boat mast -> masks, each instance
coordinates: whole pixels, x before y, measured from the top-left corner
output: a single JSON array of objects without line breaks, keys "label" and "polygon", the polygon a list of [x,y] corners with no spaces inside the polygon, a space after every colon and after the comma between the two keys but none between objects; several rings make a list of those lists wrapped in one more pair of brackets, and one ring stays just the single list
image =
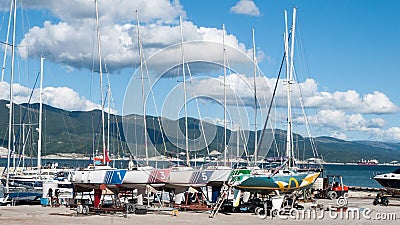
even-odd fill
[{"label": "boat mast", "polygon": [[[6,188],[6,193],[10,192],[9,191],[9,180],[10,160],[12,149],[11,151],[12,136],[12,132],[13,124],[12,126],[13,120],[13,89],[14,71],[15,51],[15,43],[16,23],[16,0],[13,0],[13,4],[11,8],[12,11],[13,9],[13,24],[12,45],[11,47],[12,51],[11,68],[10,87],[10,91],[9,96],[10,94],[10,98],[9,105],[10,103],[9,110],[9,126],[8,131],[9,129],[8,140],[8,148],[7,167]],[[10,27],[7,28],[10,29]]]},{"label": "boat mast", "polygon": [[236,154],[237,152],[236,156],[239,164],[239,159],[240,145],[239,146],[240,139],[240,135],[239,137],[240,133],[240,127],[239,125],[237,132],[237,140],[235,141],[237,141],[236,145],[237,143],[236,149],[237,147],[237,151]]},{"label": "boat mast", "polygon": [[22,138],[23,142],[22,147],[22,154],[21,152],[22,158],[22,168],[25,168],[25,148],[26,144],[25,137],[25,125],[27,124],[23,123],[22,126]]},{"label": "boat mast", "polygon": [[99,1],[95,0],[96,16],[96,22],[97,38],[98,44],[97,42],[98,47],[99,63],[99,71],[100,83],[101,101],[101,105],[102,125],[102,133],[103,153],[103,164],[105,164],[106,160],[106,149],[105,130],[105,121],[104,110],[104,106],[103,101],[104,103],[103,83],[102,65],[101,48],[100,32],[99,27],[99,19],[98,6],[98,2]]},{"label": "boat mast", "polygon": [[3,64],[2,69],[1,82],[5,81],[4,80],[5,68],[7,56],[8,45],[10,29],[11,22],[13,11],[13,7],[14,1],[11,1],[10,10],[9,18],[8,23],[8,28],[6,38],[4,51]]},{"label": "boat mast", "polygon": [[[291,100],[291,85],[292,85],[294,81],[293,78],[294,66],[293,62],[294,54],[295,31],[296,27],[296,8],[293,8],[292,28],[291,34],[292,32],[291,39],[291,47],[290,65],[290,69],[289,86],[288,84],[289,90],[289,96]],[[291,102],[290,104],[289,111],[287,112],[290,112],[290,135],[291,149],[290,147],[291,152],[290,157],[291,155],[290,163],[292,164],[288,166],[294,167],[295,166],[293,142],[293,136],[292,123],[292,119]]]},{"label": "boat mast", "polygon": [[[284,41],[285,55],[285,59],[286,71],[287,81],[289,81],[289,58],[288,39],[288,33],[287,16],[287,12],[286,10],[284,11],[285,23]],[[289,130],[289,125],[287,125],[288,129],[287,129],[286,148],[286,156],[289,157],[290,153],[290,146],[289,139],[290,141]]]},{"label": "boat mast", "polygon": [[40,82],[39,104],[39,118],[38,137],[38,144],[37,161],[37,165],[39,172],[41,168],[41,160],[42,142],[42,102],[43,102],[42,98],[43,92],[42,93],[43,75],[44,63],[44,59],[42,56],[41,61]]},{"label": "boat mast", "polygon": [[140,36],[140,32],[139,28],[140,26],[138,14],[138,12],[136,9],[137,23],[137,27],[138,45],[139,49],[140,65],[141,77],[142,85],[141,83],[142,89],[142,100],[143,106],[142,104],[143,109],[143,113],[144,131],[144,143],[145,151],[146,163],[147,167],[149,165],[148,158],[148,150],[147,135],[147,131],[146,112],[145,94],[144,89],[144,83],[143,64],[143,57],[142,46]]},{"label": "boat mast", "polygon": [[290,59],[289,56],[289,51],[288,36],[289,36],[287,24],[287,14],[285,10],[285,45],[286,59],[287,81],[287,107],[288,105],[287,112],[288,116],[287,123],[287,129],[286,150],[286,154],[288,158],[288,167],[290,168],[294,167],[294,154],[293,143],[292,122],[291,99],[291,86],[293,82],[293,72],[294,68],[293,64],[294,48],[295,30],[296,16],[296,8],[294,8],[293,13],[291,33]]},{"label": "boat mast", "polygon": [[258,151],[258,143],[257,124],[257,95],[256,84],[257,68],[256,55],[255,44],[254,29],[252,29],[252,33],[253,51],[253,55],[254,73],[254,85],[253,83],[254,89],[254,107],[255,112],[254,117],[254,133],[255,137],[254,150],[254,161],[255,165],[257,165]]},{"label": "boat mast", "polygon": [[[110,149],[110,107],[111,95],[110,84],[109,77],[108,79],[107,96],[108,103],[107,122],[107,145],[106,147],[108,151],[108,154],[111,154],[109,153]],[[113,160],[113,165],[115,164],[115,160]],[[108,77],[108,75],[106,76]]]},{"label": "boat mast", "polygon": [[225,38],[225,26],[226,25],[222,24],[223,34],[223,61],[224,83],[224,121],[223,119],[224,127],[224,140],[223,144],[224,150],[224,166],[227,166],[227,148],[226,144],[227,140],[227,124],[226,117],[227,119],[226,110],[226,101],[227,103],[226,97],[227,99],[226,90],[226,57]]},{"label": "boat mast", "polygon": [[185,138],[186,156],[186,162],[187,166],[190,166],[189,147],[188,138],[188,127],[187,108],[187,103],[186,86],[186,82],[185,65],[184,56],[183,37],[182,18],[180,15],[180,25],[181,41],[181,45],[182,63],[183,80],[184,96],[184,105],[185,123]]}]

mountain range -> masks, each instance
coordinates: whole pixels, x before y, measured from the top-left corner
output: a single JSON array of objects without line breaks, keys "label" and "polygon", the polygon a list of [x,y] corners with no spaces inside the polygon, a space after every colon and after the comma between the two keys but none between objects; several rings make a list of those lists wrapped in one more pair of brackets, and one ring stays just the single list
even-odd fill
[{"label": "mountain range", "polygon": [[[93,154],[97,149],[101,149],[101,110],[85,111],[67,111],[47,105],[43,105],[42,155],[47,155],[61,153],[70,153],[83,154],[88,156]],[[323,136],[313,138],[319,156],[326,162],[357,162],[361,160],[376,159],[382,163],[395,161],[400,161],[400,143],[362,140],[364,141],[347,141]],[[35,104],[26,104],[14,105],[14,131],[15,143],[15,147],[20,153],[22,148],[22,137],[25,137],[25,154],[36,156],[38,134],[37,129],[39,104]],[[110,152],[115,155],[126,156],[130,153],[129,146],[134,153],[133,148],[142,144],[129,143],[129,139],[124,133],[121,115],[110,115]],[[158,118],[147,116],[146,120],[148,137],[157,150],[162,154],[173,154],[184,150],[178,148],[167,138],[166,134],[160,132]],[[8,143],[8,123],[9,114],[8,101],[0,100],[0,146],[7,147]],[[265,132],[274,137],[268,150],[268,156],[276,156],[280,152],[275,150],[276,146],[285,146],[286,136],[286,130],[268,130]],[[309,147],[310,139],[294,133],[294,139],[301,150],[297,150],[297,158],[306,159],[314,156]],[[222,152],[224,128],[217,125],[215,138],[208,143],[208,148]],[[198,137],[200,133],[199,120],[194,118],[188,118],[188,137]],[[245,144],[241,142],[241,146],[247,146],[250,155],[254,152],[254,131],[248,131],[248,138]],[[228,130],[226,136],[235,135],[235,131]],[[182,130],[184,120],[180,118],[179,123]],[[196,152],[206,154],[206,148]],[[142,116],[133,115],[127,117],[142,118]],[[141,124],[137,124],[139,130],[144,128]],[[209,126],[203,124],[206,133]],[[230,147],[235,148],[236,142]],[[261,131],[257,131],[260,137]]]}]

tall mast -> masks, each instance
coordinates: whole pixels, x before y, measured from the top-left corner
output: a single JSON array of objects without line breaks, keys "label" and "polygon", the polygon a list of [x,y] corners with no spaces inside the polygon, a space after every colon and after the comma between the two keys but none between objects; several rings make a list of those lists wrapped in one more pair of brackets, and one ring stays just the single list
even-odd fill
[{"label": "tall mast", "polygon": [[236,156],[237,158],[235,159],[239,160],[240,144],[239,146],[240,139],[240,135],[239,137],[240,133],[240,127],[239,125],[237,132],[237,141],[236,139],[237,143],[237,147],[236,145],[237,149],[237,153]]},{"label": "tall mast", "polygon": [[103,83],[102,63],[101,50],[101,42],[100,37],[99,22],[98,3],[98,2],[99,1],[95,0],[96,14],[96,25],[98,45],[99,65],[100,88],[101,96],[101,105],[102,125],[102,133],[103,153],[103,165],[106,161],[106,150],[105,131],[105,123],[104,110],[104,106],[103,101],[104,103]]},{"label": "tall mast", "polygon": [[224,140],[223,144],[224,150],[223,148],[224,154],[224,166],[227,166],[227,148],[226,144],[227,140],[227,124],[226,117],[227,119],[226,110],[226,70],[226,58],[225,39],[225,26],[226,25],[222,24],[223,34],[223,60],[224,82],[223,81],[224,89],[224,121],[223,119],[224,127]]},{"label": "tall mast", "polygon": [[12,11],[13,7],[14,1],[11,1],[10,11],[8,23],[8,28],[6,38],[6,42],[4,50],[3,64],[2,69],[1,78],[1,82],[5,81],[4,80],[5,68],[7,56],[8,45],[10,29],[11,22],[13,10]]},{"label": "tall mast", "polygon": [[[289,86],[288,84],[290,97],[291,99],[291,89],[290,91],[291,85],[292,85],[294,80],[293,79],[294,66],[293,62],[294,54],[295,31],[296,27],[296,8],[293,8],[292,28],[291,34],[292,32],[291,39],[291,47],[290,65],[290,69]],[[290,157],[291,155],[291,165],[289,166],[293,167],[295,163],[294,158],[293,138],[292,121],[292,116],[291,107],[291,103],[289,109],[291,111],[287,111],[290,112],[290,135],[291,149],[290,147],[291,152]]]},{"label": "tall mast", "polygon": [[286,154],[289,160],[288,167],[291,168],[294,166],[293,138],[292,127],[292,122],[291,99],[291,86],[293,82],[293,72],[294,68],[293,64],[294,48],[295,30],[296,16],[296,8],[294,7],[293,12],[291,35],[290,58],[289,55],[289,47],[288,38],[289,36],[287,22],[287,14],[285,10],[285,50],[287,78],[288,85],[287,88],[287,107],[288,105],[287,112],[288,116],[287,123],[287,129],[286,150]]},{"label": "tall mast", "polygon": [[22,140],[23,140],[22,151],[22,168],[25,168],[25,148],[26,144],[25,137],[25,125],[27,124],[23,123],[22,126],[22,137],[23,135]]},{"label": "tall mast", "polygon": [[254,159],[255,165],[257,164],[258,152],[258,143],[257,124],[257,95],[256,84],[257,68],[256,55],[255,44],[254,29],[252,29],[252,33],[253,51],[253,55],[254,73],[254,85],[253,83],[254,89],[254,107],[255,112],[254,117],[254,133],[255,137],[254,150]]},{"label": "tall mast", "polygon": [[[107,143],[106,148],[108,151],[109,153],[110,149],[110,105],[111,97],[110,82],[108,78],[107,96],[108,103],[107,122]],[[115,161],[112,162],[115,163]]]},{"label": "tall mast", "polygon": [[188,127],[187,108],[187,103],[186,86],[186,82],[185,65],[184,56],[183,37],[182,19],[180,16],[180,25],[181,41],[181,45],[182,63],[183,83],[184,93],[184,105],[185,123],[185,138],[186,156],[186,162],[187,166],[190,166],[189,148],[188,137]]},{"label": "tall mast", "polygon": [[[287,13],[285,9],[284,13],[285,17],[285,30],[284,37],[285,53],[285,57],[286,73],[288,85],[287,90],[288,94],[287,95],[287,100],[288,110],[290,107],[289,108],[290,101],[290,96],[289,98],[290,93],[289,82],[290,84],[289,59],[289,46],[288,42],[289,37],[287,19]],[[287,128],[286,147],[286,153],[285,155],[289,158],[289,162],[288,167],[290,167],[291,153],[291,141],[290,143],[291,137],[290,127],[291,123],[289,121],[289,113],[288,111]]]},{"label": "tall mast", "polygon": [[8,194],[9,190],[9,181],[10,159],[12,150],[11,149],[12,138],[13,118],[13,89],[14,71],[15,51],[15,43],[16,23],[16,0],[13,0],[13,5],[11,9],[12,11],[13,9],[13,26],[12,45],[11,47],[12,51],[11,68],[10,87],[10,91],[9,96],[10,94],[9,121],[9,126],[8,131],[9,129],[8,140],[8,147],[7,168],[6,187],[6,191]]},{"label": "tall mast", "polygon": [[42,101],[43,103],[42,98],[43,93],[42,91],[43,77],[44,63],[44,59],[42,56],[41,60],[41,64],[40,79],[40,85],[39,104],[39,119],[38,138],[38,143],[37,162],[37,166],[40,171],[41,165],[41,159],[42,141]]},{"label": "tall mast", "polygon": [[139,28],[140,26],[139,21],[138,12],[136,9],[137,23],[137,27],[138,45],[139,49],[140,65],[141,76],[142,86],[142,102],[143,112],[144,132],[144,142],[146,161],[146,165],[149,165],[148,160],[148,150],[147,135],[147,131],[146,112],[145,94],[144,89],[144,82],[143,63],[143,57],[142,46],[140,36],[140,32]]}]

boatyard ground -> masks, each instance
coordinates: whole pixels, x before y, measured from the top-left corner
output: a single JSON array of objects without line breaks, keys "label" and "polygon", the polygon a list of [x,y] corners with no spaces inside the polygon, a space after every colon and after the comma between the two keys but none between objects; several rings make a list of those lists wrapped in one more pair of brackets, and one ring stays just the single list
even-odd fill
[{"label": "boatyard ground", "polygon": [[[189,224],[210,225],[214,224],[223,225],[241,224],[239,225],[266,224],[333,224],[343,223],[348,224],[398,224],[400,220],[400,199],[390,199],[390,206],[372,205],[373,198],[349,198],[348,213],[345,211],[326,211],[327,207],[335,205],[335,201],[329,200],[318,200],[318,204],[323,205],[324,210],[317,212],[316,217],[303,217],[299,214],[295,219],[288,216],[261,219],[253,213],[233,213],[227,214],[221,213],[217,214],[215,218],[209,218],[209,212],[178,212],[178,216],[171,216],[171,211],[153,212],[143,215],[129,214],[126,219],[123,214],[118,213],[113,215],[109,214],[94,215],[77,215],[75,211],[69,209],[63,206],[58,208],[47,207],[43,207],[39,205],[23,206],[8,206],[0,207],[0,224],[9,225],[41,225],[50,224],[62,225],[111,224],[121,225],[128,224],[147,224],[156,225],[160,224],[164,225],[171,224]],[[357,210],[360,214],[359,217],[355,216]]]}]

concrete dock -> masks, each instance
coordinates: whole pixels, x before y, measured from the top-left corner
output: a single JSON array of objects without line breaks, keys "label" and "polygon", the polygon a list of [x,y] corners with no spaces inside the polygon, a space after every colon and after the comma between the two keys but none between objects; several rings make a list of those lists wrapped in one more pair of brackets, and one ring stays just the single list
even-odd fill
[{"label": "concrete dock", "polygon": [[57,208],[47,207],[43,207],[39,205],[27,206],[6,206],[0,207],[0,224],[9,225],[63,225],[116,224],[114,225],[135,224],[149,224],[153,225],[180,224],[189,224],[210,225],[214,224],[223,225],[241,224],[239,225],[265,224],[272,223],[281,225],[286,224],[336,224],[340,223],[351,224],[398,224],[400,219],[400,199],[390,199],[390,206],[372,205],[373,198],[348,198],[348,208],[344,210],[326,210],[336,205],[336,201],[323,199],[316,201],[324,209],[315,211],[315,215],[309,212],[297,212],[296,216],[291,217],[287,215],[276,217],[261,218],[253,213],[232,213],[228,214],[220,213],[214,218],[209,218],[209,212],[178,212],[178,216],[171,216],[170,211],[157,212],[153,212],[143,215],[128,214],[126,219],[122,213],[113,214],[89,215],[79,215],[74,211],[63,206]]}]

